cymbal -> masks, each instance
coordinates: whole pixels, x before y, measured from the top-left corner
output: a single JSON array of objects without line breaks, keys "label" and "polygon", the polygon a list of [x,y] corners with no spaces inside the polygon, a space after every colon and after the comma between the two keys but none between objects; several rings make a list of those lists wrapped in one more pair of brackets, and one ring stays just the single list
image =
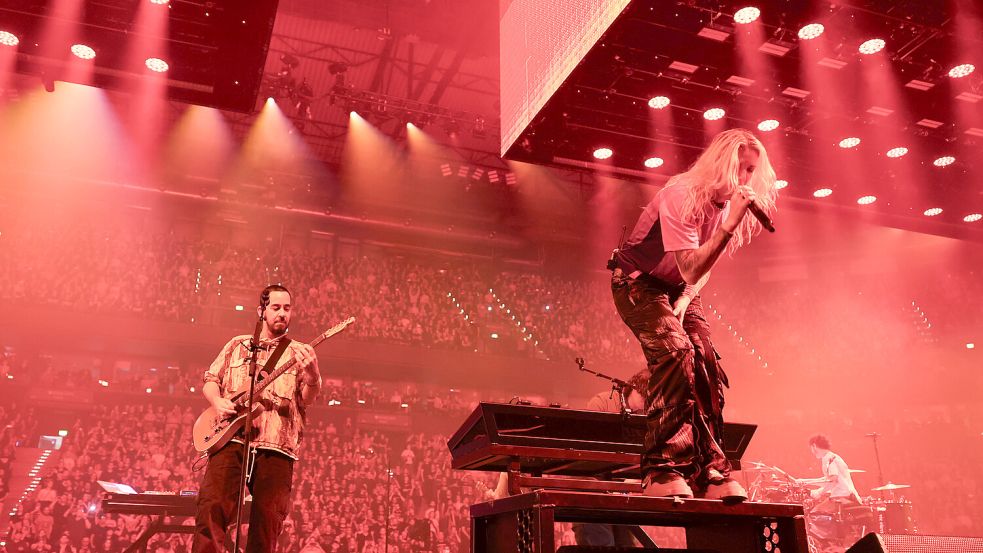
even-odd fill
[{"label": "cymbal", "polygon": [[901,484],[896,484],[890,483],[881,487],[872,488],[872,491],[888,491],[907,488],[911,488],[911,485]]}]

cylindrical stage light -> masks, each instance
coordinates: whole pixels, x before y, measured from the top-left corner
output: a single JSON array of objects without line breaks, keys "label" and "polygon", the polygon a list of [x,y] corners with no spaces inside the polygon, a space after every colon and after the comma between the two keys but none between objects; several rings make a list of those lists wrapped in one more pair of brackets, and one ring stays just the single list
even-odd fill
[{"label": "cylindrical stage light", "polygon": [[833,191],[828,188],[821,188],[814,191],[813,196],[817,198],[823,198],[827,197],[831,195]]},{"label": "cylindrical stage light", "polygon": [[819,23],[812,23],[804,26],[798,31],[799,38],[803,40],[811,40],[819,37],[824,31],[824,26]]},{"label": "cylindrical stage light", "polygon": [[907,154],[909,150],[905,147],[896,147],[891,149],[886,153],[887,157],[892,158],[899,158]]},{"label": "cylindrical stage light", "polygon": [[983,214],[977,213],[976,213],[965,216],[963,219],[964,222],[975,222],[980,220],[983,219]]},{"label": "cylindrical stage light", "polygon": [[152,57],[147,59],[145,63],[148,69],[155,72],[166,72],[169,68],[168,64],[164,60],[157,58]]},{"label": "cylindrical stage light", "polygon": [[867,195],[859,198],[856,202],[860,205],[868,205],[873,204],[877,200],[876,196],[871,195]]},{"label": "cylindrical stage light", "polygon": [[742,24],[748,24],[758,19],[760,15],[760,10],[755,7],[745,7],[740,9],[735,13],[734,18],[735,23]]},{"label": "cylindrical stage light", "polygon": [[975,65],[967,63],[968,64],[964,64],[958,65],[949,70],[948,76],[952,78],[962,78],[967,76],[975,71]]},{"label": "cylindrical stage light", "polygon": [[610,158],[613,154],[613,152],[610,148],[602,147],[594,150],[593,155],[596,159],[601,159],[601,160]]},{"label": "cylindrical stage light", "polygon": [[955,156],[943,156],[934,160],[933,164],[938,167],[945,167],[955,162]]},{"label": "cylindrical stage light", "polygon": [[789,185],[788,181],[783,179],[780,179],[775,181],[775,188],[779,190],[785,188]]},{"label": "cylindrical stage light", "polygon": [[713,121],[718,120],[724,117],[725,113],[724,109],[720,108],[712,108],[705,111],[703,115],[705,119]]},{"label": "cylindrical stage light", "polygon": [[666,107],[670,104],[670,99],[665,96],[657,96],[650,99],[648,103],[649,107],[655,109],[662,109]]},{"label": "cylindrical stage light", "polygon": [[923,215],[931,217],[936,216],[942,213],[944,209],[937,207],[933,208],[931,208],[924,211]]},{"label": "cylindrical stage light", "polygon": [[7,31],[0,30],[0,45],[13,47],[19,45],[19,38],[15,35]]},{"label": "cylindrical stage light", "polygon": [[866,41],[859,46],[858,50],[861,54],[868,55],[874,54],[884,49],[886,42],[882,39],[877,38]]},{"label": "cylindrical stage light", "polygon": [[658,168],[664,164],[664,160],[659,157],[650,157],[644,161],[644,165],[648,168]]},{"label": "cylindrical stage light", "polygon": [[96,52],[90,47],[86,45],[82,44],[76,44],[71,47],[71,52],[77,57],[82,59],[89,60],[96,58]]},{"label": "cylindrical stage light", "polygon": [[853,148],[857,146],[861,143],[861,139],[857,137],[849,137],[842,139],[839,143],[839,147],[844,149],[848,149]]},{"label": "cylindrical stage light", "polygon": [[780,124],[778,120],[772,119],[767,119],[760,122],[757,126],[758,130],[765,132],[769,132],[774,130],[778,128]]}]

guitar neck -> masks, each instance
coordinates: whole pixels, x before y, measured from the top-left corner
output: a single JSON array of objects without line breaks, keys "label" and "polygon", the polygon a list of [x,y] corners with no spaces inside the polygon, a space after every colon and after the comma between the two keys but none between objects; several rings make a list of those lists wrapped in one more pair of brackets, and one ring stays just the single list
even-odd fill
[{"label": "guitar neck", "polygon": [[[292,357],[289,361],[278,367],[260,382],[257,383],[250,404],[261,398],[262,393],[272,382],[294,366],[297,361],[296,357]],[[353,316],[320,335],[313,340],[310,345],[315,348],[320,344],[327,339],[343,330],[354,321]]]}]

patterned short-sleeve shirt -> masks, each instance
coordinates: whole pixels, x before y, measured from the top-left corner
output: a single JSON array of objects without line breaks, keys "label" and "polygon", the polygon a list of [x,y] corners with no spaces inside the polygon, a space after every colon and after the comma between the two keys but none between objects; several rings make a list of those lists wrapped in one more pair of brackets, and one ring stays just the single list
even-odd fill
[{"label": "patterned short-sleeve shirt", "polygon": [[[302,411],[303,376],[298,373],[298,367],[291,367],[262,391],[261,401],[266,409],[253,420],[254,432],[251,436],[251,443],[256,447],[278,451],[296,460],[303,435],[304,417]],[[250,335],[240,335],[230,340],[223,348],[203,376],[204,382],[215,382],[219,387],[223,397],[230,399],[241,391],[248,393],[248,367]],[[297,352],[299,343],[292,341],[277,363],[278,368],[288,363]],[[263,374],[273,372],[264,367],[273,347],[259,351],[258,368]]]}]

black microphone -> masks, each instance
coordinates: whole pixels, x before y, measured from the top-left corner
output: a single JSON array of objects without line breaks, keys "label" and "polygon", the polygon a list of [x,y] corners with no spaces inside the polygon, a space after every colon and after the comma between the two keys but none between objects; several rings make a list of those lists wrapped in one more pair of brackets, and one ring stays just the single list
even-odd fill
[{"label": "black microphone", "polygon": [[770,217],[768,215],[754,199],[748,204],[748,209],[761,224],[766,229],[770,232],[775,232],[775,228]]},{"label": "black microphone", "polygon": [[260,307],[264,308],[268,306],[270,302],[270,294],[269,290],[265,289],[264,290],[261,295]]}]

